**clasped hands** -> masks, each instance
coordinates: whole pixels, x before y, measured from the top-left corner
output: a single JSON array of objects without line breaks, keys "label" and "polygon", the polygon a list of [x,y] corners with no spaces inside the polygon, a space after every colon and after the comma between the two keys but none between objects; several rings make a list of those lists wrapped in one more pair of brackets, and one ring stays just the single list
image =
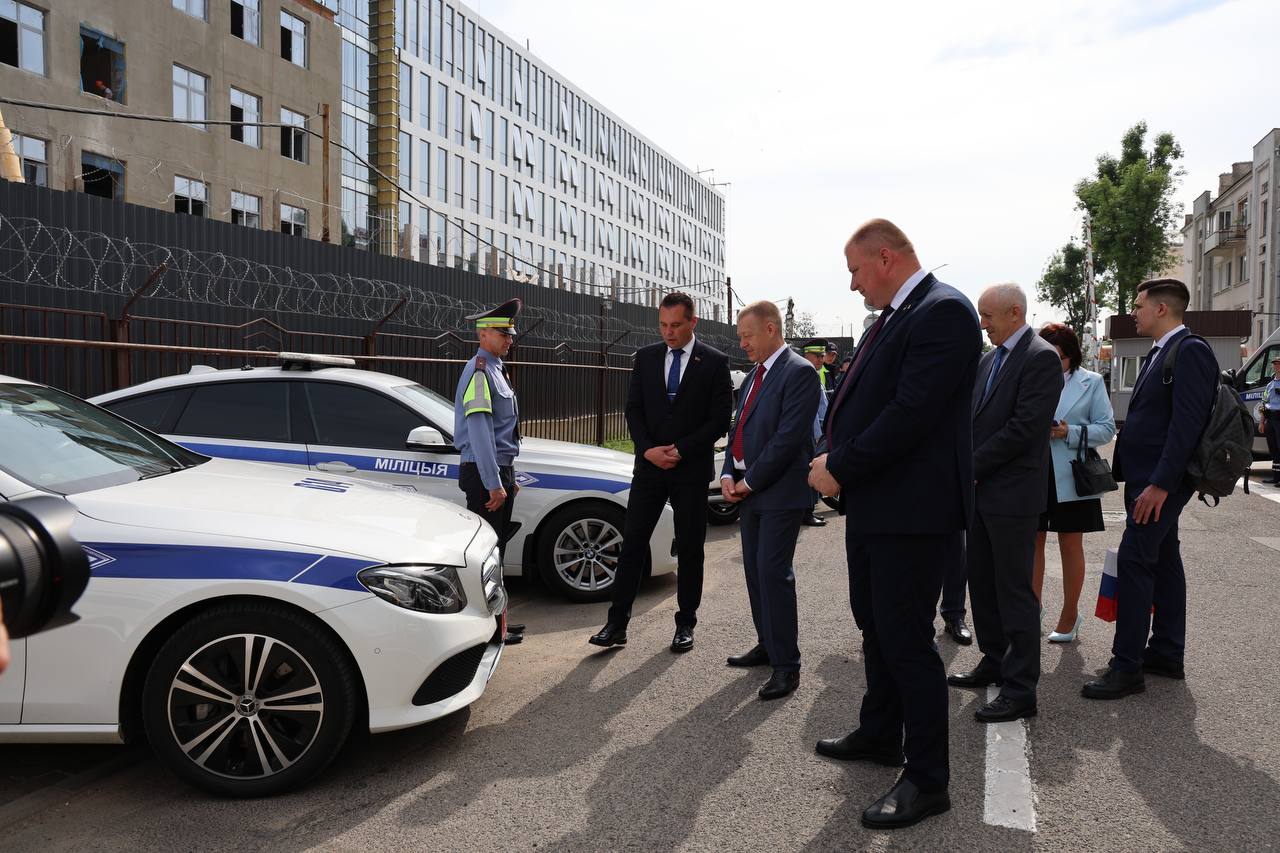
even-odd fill
[{"label": "clasped hands", "polygon": [[828,470],[826,464],[828,454],[824,453],[818,456],[810,462],[810,472],[808,478],[808,485],[824,497],[834,497],[840,494],[841,488],[840,484]]},{"label": "clasped hands", "polygon": [[728,502],[733,503],[739,503],[751,493],[751,489],[746,483],[745,479],[735,482],[730,476],[725,476],[721,478],[722,497]]},{"label": "clasped hands", "polygon": [[645,459],[657,467],[666,470],[673,468],[680,462],[682,457],[674,444],[651,447],[643,453]]}]

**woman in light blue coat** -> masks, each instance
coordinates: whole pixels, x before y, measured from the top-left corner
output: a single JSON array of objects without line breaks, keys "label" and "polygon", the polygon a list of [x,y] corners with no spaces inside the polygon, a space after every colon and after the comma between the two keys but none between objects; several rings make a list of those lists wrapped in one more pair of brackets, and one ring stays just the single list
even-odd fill
[{"label": "woman in light blue coat", "polygon": [[1112,408],[1102,376],[1081,367],[1082,353],[1077,336],[1068,325],[1047,324],[1040,332],[1040,336],[1057,348],[1063,367],[1063,387],[1050,432],[1052,462],[1047,510],[1041,515],[1034,566],[1034,591],[1040,601],[1045,567],[1045,547],[1048,531],[1057,533],[1063,570],[1064,605],[1055,629],[1047,638],[1054,643],[1074,642],[1077,638],[1082,619],[1078,608],[1084,579],[1083,534],[1104,530],[1100,495],[1078,495],[1070,466],[1087,431],[1087,446],[1095,448],[1110,443],[1116,432]]}]

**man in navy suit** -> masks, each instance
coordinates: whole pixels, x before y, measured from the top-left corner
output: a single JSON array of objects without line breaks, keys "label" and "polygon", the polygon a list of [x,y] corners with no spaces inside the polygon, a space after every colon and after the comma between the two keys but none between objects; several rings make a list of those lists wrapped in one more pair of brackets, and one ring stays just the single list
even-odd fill
[{"label": "man in navy suit", "polygon": [[727,355],[695,338],[696,319],[692,297],[680,291],[667,294],[659,305],[659,324],[664,341],[641,348],[635,355],[625,414],[635,448],[635,463],[621,554],[606,625],[588,640],[593,645],[606,647],[627,645],[626,629],[642,578],[650,540],[666,502],[673,508],[678,559],[676,627],[670,650],[679,653],[690,651],[702,592],[707,504],[707,483],[714,475],[714,442],[727,431],[733,403]]},{"label": "man in navy suit", "polygon": [[[1123,482],[1127,517],[1117,559],[1117,616],[1110,665],[1104,676],[1083,685],[1082,696],[1097,699],[1116,699],[1145,690],[1144,672],[1182,680],[1186,621],[1186,584],[1178,537],[1178,519],[1193,491],[1187,480],[1187,467],[1208,421],[1219,380],[1218,366],[1211,348],[1201,339],[1192,337],[1182,321],[1190,297],[1186,286],[1176,279],[1154,279],[1139,285],[1132,313],[1138,333],[1153,338],[1154,344],[1139,372],[1113,456],[1113,476]],[[1167,354],[1172,346],[1178,347],[1172,372],[1164,370]]]},{"label": "man in navy suit", "polygon": [[745,381],[720,481],[725,501],[741,504],[740,527],[745,575],[757,642],[751,650],[727,659],[730,666],[750,667],[770,664],[774,672],[758,693],[763,700],[787,697],[798,686],[800,665],[796,592],[792,560],[801,523],[813,506],[813,494],[807,483],[808,464],[814,453],[813,425],[822,392],[811,364],[784,344],[781,313],[772,302],[759,301],[742,308],[737,323],[740,346],[756,365]]},{"label": "man in navy suit", "polygon": [[818,741],[817,752],[830,757],[899,767],[906,766],[894,788],[862,812],[862,824],[876,829],[906,826],[949,809],[948,691],[943,663],[934,642],[933,622],[949,551],[972,517],[974,498],[971,401],[981,345],[977,314],[968,298],[924,271],[906,234],[887,220],[873,219],[860,227],[844,247],[852,288],[882,313],[861,339],[852,365],[832,403],[826,433],[829,450],[813,460],[809,482],[825,496],[840,495],[845,524],[851,607],[862,636],[866,685],[857,729],[844,737]]}]

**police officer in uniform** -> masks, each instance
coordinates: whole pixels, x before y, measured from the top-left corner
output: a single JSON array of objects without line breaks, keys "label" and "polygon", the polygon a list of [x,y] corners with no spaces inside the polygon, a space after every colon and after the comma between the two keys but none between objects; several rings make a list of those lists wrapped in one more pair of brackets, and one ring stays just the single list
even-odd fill
[{"label": "police officer in uniform", "polygon": [[[821,441],[828,405],[829,381],[834,372],[827,367],[825,363],[829,350],[829,344],[825,339],[815,338],[804,343],[801,347],[801,353],[817,372],[819,381],[824,393],[820,400],[813,427],[813,435],[815,444]],[[802,521],[803,526],[825,527],[826,521],[812,510]],[[820,494],[814,490],[814,502],[820,499]]]},{"label": "police officer in uniform", "polygon": [[1264,390],[1262,400],[1262,410],[1259,431],[1265,435],[1272,462],[1272,479],[1267,483],[1280,486],[1280,354],[1270,359],[1274,377]]},{"label": "police officer in uniform", "polygon": [[468,509],[484,518],[496,532],[504,553],[514,498],[520,488],[515,480],[514,463],[519,450],[518,404],[502,360],[511,348],[515,332],[515,319],[523,305],[517,297],[489,311],[468,316],[478,330],[479,348],[463,369],[454,398],[454,444],[460,452],[459,486],[466,496]]},{"label": "police officer in uniform", "polygon": [[838,371],[837,363],[839,355],[838,346],[833,342],[823,340],[825,351],[822,357],[819,372],[824,390],[829,400],[834,388],[835,381]]}]

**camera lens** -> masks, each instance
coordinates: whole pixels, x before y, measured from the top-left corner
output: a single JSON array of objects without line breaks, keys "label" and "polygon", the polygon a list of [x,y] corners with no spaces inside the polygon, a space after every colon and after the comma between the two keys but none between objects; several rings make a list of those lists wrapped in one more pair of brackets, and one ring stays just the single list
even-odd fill
[{"label": "camera lens", "polygon": [[0,604],[3,608],[4,624],[11,637],[17,639],[47,628],[55,627],[76,620],[70,609],[86,587],[89,577],[89,565],[84,550],[69,532],[77,512],[67,501],[51,497],[38,497],[0,505]]}]

